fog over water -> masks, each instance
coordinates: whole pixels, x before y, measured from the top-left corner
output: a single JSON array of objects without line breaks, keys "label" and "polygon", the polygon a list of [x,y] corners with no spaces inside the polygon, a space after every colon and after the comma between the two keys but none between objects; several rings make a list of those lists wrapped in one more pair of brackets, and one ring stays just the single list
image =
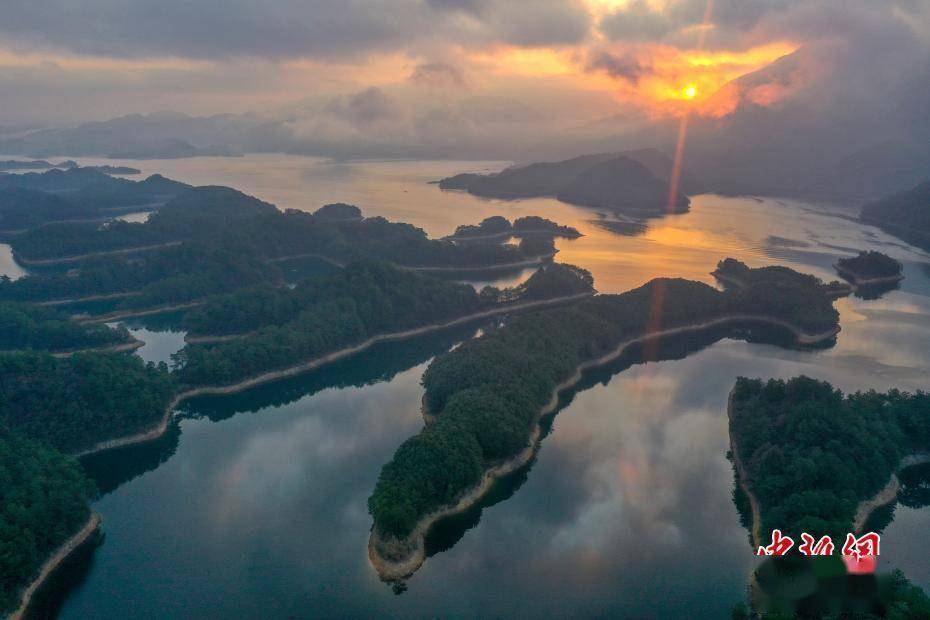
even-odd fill
[{"label": "fog over water", "polygon": [[[832,280],[835,259],[863,249],[878,249],[904,261],[906,278],[899,289],[871,302],[853,297],[837,301],[843,330],[833,348],[804,352],[732,339],[681,341],[664,361],[638,365],[635,356],[595,374],[558,414],[534,464],[498,488],[495,504],[444,529],[432,546],[447,549],[430,557],[399,597],[379,582],[365,555],[371,521],[365,504],[381,468],[402,441],[421,429],[419,380],[430,359],[474,334],[476,327],[379,348],[319,372],[235,396],[184,404],[178,433],[147,449],[129,450],[87,464],[106,492],[94,506],[103,516],[104,543],[69,576],[74,582],[59,604],[64,618],[113,617],[555,616],[722,617],[743,596],[755,559],[731,499],[733,477],[727,455],[726,397],[737,376],[786,377],[804,373],[845,389],[926,388],[930,369],[930,272],[926,255],[850,217],[855,211],[770,199],[695,196],[690,213],[649,221],[640,235],[610,233],[599,213],[547,199],[506,202],[441,191],[427,182],[458,172],[500,169],[506,162],[423,161],[340,163],[297,157],[272,155],[133,163],[136,167],[190,183],[230,185],[286,208],[313,210],[331,201],[357,204],[367,215],[414,223],[437,237],[491,215],[540,215],[580,229],[583,238],[558,241],[558,260],[591,269],[600,292],[622,292],[658,276],[678,276],[714,283],[709,273],[720,259],[731,256],[754,266],[779,263]],[[899,508],[900,518],[885,531],[882,563],[902,568],[917,584],[930,588],[930,538],[913,534],[930,528],[930,512]],[[167,325],[131,324],[134,335],[148,343],[139,353],[148,360],[164,360],[182,344],[183,333]],[[114,478],[119,470],[128,470],[126,482]]]}]

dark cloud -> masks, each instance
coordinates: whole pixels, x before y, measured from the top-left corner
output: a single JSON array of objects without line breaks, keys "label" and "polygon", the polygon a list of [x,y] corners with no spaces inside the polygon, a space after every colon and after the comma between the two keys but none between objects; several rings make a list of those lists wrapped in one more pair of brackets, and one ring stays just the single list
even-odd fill
[{"label": "dark cloud", "polygon": [[464,72],[459,68],[453,65],[443,62],[432,62],[421,64],[416,66],[410,76],[410,81],[416,84],[441,87],[448,86],[463,87],[467,85],[467,81]]},{"label": "dark cloud", "polygon": [[[219,59],[242,57],[274,58],[360,55],[378,51],[407,49],[421,42],[471,44],[504,43],[519,45],[546,45],[578,42],[588,34],[589,15],[575,0],[443,0],[396,0],[377,2],[367,0],[271,0],[259,3],[252,0],[141,0],[134,2],[114,2],[110,0],[11,0],[4,3],[0,25],[0,44],[13,45],[19,50],[40,47],[66,50],[77,53],[126,57],[167,56]],[[467,24],[457,15],[463,11],[470,13]]]},{"label": "dark cloud", "polygon": [[634,85],[638,83],[641,77],[649,72],[649,67],[645,66],[632,54],[618,55],[603,51],[595,54],[589,61],[586,67],[588,71],[603,71],[612,77],[624,80]]}]

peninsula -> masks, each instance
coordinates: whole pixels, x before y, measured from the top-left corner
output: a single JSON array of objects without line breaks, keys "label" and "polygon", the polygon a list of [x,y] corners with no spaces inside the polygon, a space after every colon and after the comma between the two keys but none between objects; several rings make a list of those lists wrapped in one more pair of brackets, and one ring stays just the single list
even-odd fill
[{"label": "peninsula", "polygon": [[828,295],[817,285],[798,286],[797,278],[774,279],[723,292],[701,283],[677,279],[660,279],[621,295],[600,295],[567,308],[529,314],[486,336],[464,344],[431,364],[423,376],[425,417],[432,421],[420,434],[404,442],[382,471],[368,505],[374,521],[369,546],[369,558],[383,580],[400,581],[413,573],[425,559],[424,539],[435,521],[473,506],[499,478],[527,464],[539,445],[541,418],[557,411],[560,393],[578,384],[584,370],[616,359],[633,345],[675,335],[730,326],[772,326],[791,334],[796,343],[813,344],[832,340],[839,331],[838,316]]}]

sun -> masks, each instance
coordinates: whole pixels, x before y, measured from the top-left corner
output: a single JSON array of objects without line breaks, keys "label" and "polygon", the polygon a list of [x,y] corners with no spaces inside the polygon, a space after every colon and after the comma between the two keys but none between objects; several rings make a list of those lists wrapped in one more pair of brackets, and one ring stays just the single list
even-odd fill
[{"label": "sun", "polygon": [[683,94],[686,99],[694,99],[698,93],[697,88],[693,85],[687,85],[683,90]]}]

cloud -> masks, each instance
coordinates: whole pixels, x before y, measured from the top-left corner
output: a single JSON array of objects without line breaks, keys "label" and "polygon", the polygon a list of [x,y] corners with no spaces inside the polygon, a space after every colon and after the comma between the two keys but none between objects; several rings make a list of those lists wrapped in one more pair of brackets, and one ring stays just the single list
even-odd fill
[{"label": "cloud", "polygon": [[409,81],[416,84],[438,87],[450,86],[459,87],[466,87],[467,81],[464,72],[459,68],[453,65],[443,62],[430,62],[428,63],[422,63],[416,66],[410,76]]},{"label": "cloud", "polygon": [[610,77],[621,79],[635,85],[639,82],[642,76],[648,72],[649,68],[645,66],[631,53],[627,53],[621,56],[605,51],[597,52],[589,61],[586,68],[590,71],[605,71]]},{"label": "cloud", "polygon": [[114,2],[110,0],[11,0],[5,3],[0,28],[0,40],[23,50],[37,47],[83,54],[124,57],[174,56],[223,60],[233,57],[282,58],[309,57],[351,57],[389,50],[399,50],[440,43],[468,46],[473,44],[554,45],[577,43],[588,34],[591,15],[575,0],[414,0],[373,1],[369,0],[270,0],[262,3],[251,0],[140,0],[136,2]]},{"label": "cloud", "polygon": [[673,23],[667,14],[652,9],[645,0],[633,0],[625,8],[605,16],[599,24],[600,30],[612,40],[639,41],[650,40],[654,41],[660,39],[673,29]]}]

